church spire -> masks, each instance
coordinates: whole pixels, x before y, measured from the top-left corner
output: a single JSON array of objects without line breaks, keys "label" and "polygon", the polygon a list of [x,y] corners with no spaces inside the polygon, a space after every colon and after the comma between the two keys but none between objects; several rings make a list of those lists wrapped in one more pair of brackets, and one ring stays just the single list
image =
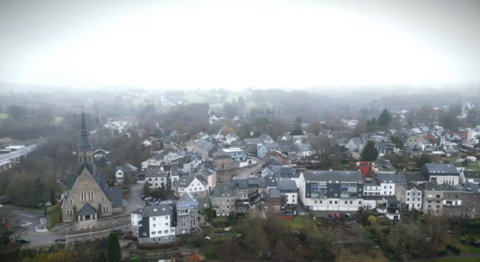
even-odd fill
[{"label": "church spire", "polygon": [[81,138],[80,143],[78,146],[78,151],[92,151],[93,149],[88,139],[88,133],[86,128],[85,119],[85,114],[86,113],[82,112],[82,123]]}]

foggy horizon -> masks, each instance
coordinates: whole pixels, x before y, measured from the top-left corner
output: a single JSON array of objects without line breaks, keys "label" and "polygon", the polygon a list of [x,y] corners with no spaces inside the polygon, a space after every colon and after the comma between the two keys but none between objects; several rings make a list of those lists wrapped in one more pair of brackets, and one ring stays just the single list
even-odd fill
[{"label": "foggy horizon", "polygon": [[480,69],[480,1],[361,1],[227,1],[144,1],[140,2],[118,1],[86,1],[71,3],[54,0],[40,1],[1,1],[0,6],[0,32],[3,37],[0,43],[0,82],[49,86],[127,86],[169,89],[199,89],[222,88],[227,89],[264,88],[308,89],[323,86],[437,85],[478,82]]}]

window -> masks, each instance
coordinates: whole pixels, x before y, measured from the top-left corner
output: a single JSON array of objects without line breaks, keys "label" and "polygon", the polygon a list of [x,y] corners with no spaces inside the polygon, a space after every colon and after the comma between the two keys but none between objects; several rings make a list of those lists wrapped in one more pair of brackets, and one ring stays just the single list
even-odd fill
[{"label": "window", "polygon": [[345,204],[347,204],[347,201],[345,201]]},{"label": "window", "polygon": [[353,201],[350,201],[350,204],[353,204]]},{"label": "window", "polygon": [[332,201],[330,201],[330,204],[332,204]]},{"label": "window", "polygon": [[386,189],[386,186],[384,186],[384,189]]},{"label": "window", "polygon": [[315,204],[317,204],[317,200],[315,200]]},{"label": "window", "polygon": [[158,231],[157,234],[161,234],[161,231]]},{"label": "window", "polygon": [[[165,216],[165,219],[168,219],[168,216]],[[186,211],[186,210],[185,209],[185,211]]]},{"label": "window", "polygon": [[321,205],[323,201],[320,201],[320,203]]},{"label": "window", "polygon": [[70,204],[73,204],[73,200],[70,200]]},{"label": "window", "polygon": [[411,195],[409,194],[411,193],[407,192],[407,196]]},{"label": "window", "polygon": [[440,198],[440,195],[436,195],[436,198]]},{"label": "window", "polygon": [[390,189],[392,189],[392,186],[390,186]]},{"label": "window", "polygon": [[87,193],[83,192],[81,194],[81,201],[86,201],[86,194]]},{"label": "window", "polygon": [[165,226],[168,226],[168,223],[165,223]]},{"label": "window", "polygon": [[420,204],[417,204],[417,207],[420,207]]},{"label": "window", "polygon": [[152,220],[155,221],[156,219],[156,217],[153,217]]},{"label": "window", "polygon": [[104,202],[104,197],[100,198],[102,199],[102,202]]},{"label": "window", "polygon": [[431,205],[428,205],[428,208],[431,208]]},{"label": "window", "polygon": [[359,205],[362,204],[362,201],[359,201]]},{"label": "window", "polygon": [[66,214],[69,215],[73,215],[73,210],[66,210]]},{"label": "window", "polygon": [[337,201],[335,201],[335,204],[337,204]]},{"label": "window", "polygon": [[168,230],[164,230],[164,234],[168,234]]},{"label": "window", "polygon": [[155,231],[153,231],[152,230],[151,235],[155,235]]},{"label": "window", "polygon": [[407,200],[408,201],[410,201],[408,197]]},{"label": "window", "polygon": [[149,178],[149,181],[152,181],[152,178]]}]

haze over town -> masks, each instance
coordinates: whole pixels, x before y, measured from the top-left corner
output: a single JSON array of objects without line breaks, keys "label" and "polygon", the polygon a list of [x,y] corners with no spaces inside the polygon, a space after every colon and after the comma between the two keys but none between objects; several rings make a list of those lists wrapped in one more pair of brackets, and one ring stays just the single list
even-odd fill
[{"label": "haze over town", "polygon": [[235,261],[328,262],[444,261],[466,262],[480,260],[480,78],[480,1],[247,1],[67,1],[0,1],[0,216],[0,261],[59,261],[141,261]]}]

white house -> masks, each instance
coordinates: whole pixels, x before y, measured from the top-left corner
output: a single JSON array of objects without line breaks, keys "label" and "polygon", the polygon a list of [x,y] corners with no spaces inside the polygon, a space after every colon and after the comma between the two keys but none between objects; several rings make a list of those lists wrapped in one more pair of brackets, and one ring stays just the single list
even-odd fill
[{"label": "white house", "polygon": [[407,186],[406,197],[406,203],[408,210],[412,211],[414,209],[420,212],[422,212],[422,208],[423,192],[422,188],[417,185],[416,183],[410,182],[409,182]]},{"label": "white house", "polygon": [[365,145],[365,141],[360,137],[353,137],[355,138],[351,138],[347,144],[348,149],[349,153],[354,153],[352,152],[361,153],[363,149],[363,148]]},{"label": "white house", "polygon": [[457,168],[452,164],[436,164],[431,163],[425,164],[420,168],[420,173],[429,179],[430,182],[434,182],[438,184],[446,183],[452,185],[458,185],[460,182],[460,174]]},{"label": "white house", "polygon": [[158,188],[162,188],[162,185],[167,187],[168,178],[167,174],[164,170],[163,167],[150,167],[146,170],[145,175],[145,181],[149,183],[149,187],[153,189]]},{"label": "white house", "polygon": [[380,196],[381,194],[381,187],[377,180],[373,178],[367,177],[363,179],[364,181],[364,196]]},{"label": "white house", "polygon": [[[142,217],[141,223],[138,223],[138,219],[136,217],[135,222],[140,225],[138,228],[139,243],[166,243],[171,242],[175,240],[176,232],[175,222],[176,220],[173,204],[161,204],[153,206],[147,206],[143,209],[141,217]],[[132,219],[132,227],[134,222]]]},{"label": "white house", "polygon": [[142,167],[142,171],[144,171],[150,166],[154,166],[158,167],[160,166],[163,159],[163,156],[161,155],[154,155],[147,159],[147,160],[142,162],[141,167]]},{"label": "white house", "polygon": [[286,197],[286,205],[290,207],[295,207],[298,203],[298,188],[294,180],[281,180],[277,182],[277,187],[280,192],[280,193]]},{"label": "white house", "polygon": [[297,155],[297,157],[308,157],[312,156],[313,152],[311,149],[311,145],[310,144],[306,144],[300,143],[302,144],[296,144],[297,150],[298,150]]},{"label": "white house", "polygon": [[198,196],[203,196],[207,195],[208,187],[208,183],[207,178],[205,178],[201,175],[193,176],[195,175],[191,175],[189,176],[183,176],[173,183],[173,185],[175,189],[175,195],[180,196],[184,193],[187,192],[191,195],[195,197]]},{"label": "white house", "polygon": [[393,178],[391,176],[395,174],[380,174],[382,173],[378,174],[377,175],[380,185],[380,195],[383,196],[391,196],[395,195],[395,182]]}]

